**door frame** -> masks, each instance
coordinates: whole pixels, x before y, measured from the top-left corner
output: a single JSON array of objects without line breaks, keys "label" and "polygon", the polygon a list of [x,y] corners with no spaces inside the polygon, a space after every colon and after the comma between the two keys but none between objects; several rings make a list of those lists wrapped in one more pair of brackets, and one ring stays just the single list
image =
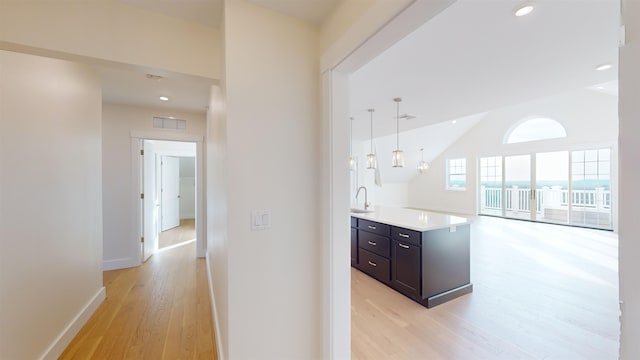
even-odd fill
[{"label": "door frame", "polygon": [[191,142],[196,144],[196,205],[195,210],[196,244],[196,257],[205,257],[206,253],[205,225],[204,200],[204,153],[203,149],[204,137],[199,135],[153,131],[137,131],[133,130],[130,132],[131,172],[132,176],[131,183],[131,206],[134,210],[130,232],[132,241],[138,250],[138,260],[140,265],[142,262],[142,244],[141,240],[143,232],[143,208],[141,196],[142,190],[141,157],[140,153],[141,145],[144,140]]}]

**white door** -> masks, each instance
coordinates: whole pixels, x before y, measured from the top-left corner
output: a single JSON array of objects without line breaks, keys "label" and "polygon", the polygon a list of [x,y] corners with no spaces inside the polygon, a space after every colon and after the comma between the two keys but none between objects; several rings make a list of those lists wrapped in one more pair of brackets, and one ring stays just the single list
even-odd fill
[{"label": "white door", "polygon": [[161,164],[161,203],[162,225],[162,231],[164,231],[179,226],[180,219],[179,214],[180,205],[179,184],[179,160],[177,157],[169,156],[163,156]]},{"label": "white door", "polygon": [[156,152],[153,143],[144,139],[143,146],[143,154],[142,158],[143,166],[142,165],[143,191],[144,196],[143,203],[143,261],[145,261],[158,250],[158,237],[159,209],[158,192],[157,190],[158,184],[156,173]]}]

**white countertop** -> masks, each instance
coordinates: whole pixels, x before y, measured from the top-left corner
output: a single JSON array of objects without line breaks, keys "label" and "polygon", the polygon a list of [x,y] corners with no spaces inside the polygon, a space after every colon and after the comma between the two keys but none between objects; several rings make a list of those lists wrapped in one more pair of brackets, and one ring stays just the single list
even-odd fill
[{"label": "white countertop", "polygon": [[441,213],[413,209],[377,206],[371,209],[374,212],[366,213],[356,213],[352,212],[351,216],[358,218],[396,226],[417,231],[425,231],[446,228],[456,225],[466,224],[470,223],[467,218]]}]

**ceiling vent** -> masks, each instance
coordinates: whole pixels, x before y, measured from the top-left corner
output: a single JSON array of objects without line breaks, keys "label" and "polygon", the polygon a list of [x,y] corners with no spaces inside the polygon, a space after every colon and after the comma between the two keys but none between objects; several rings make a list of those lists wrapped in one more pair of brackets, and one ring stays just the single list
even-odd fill
[{"label": "ceiling vent", "polygon": [[175,130],[186,130],[186,120],[178,119],[170,117],[165,117],[153,116],[153,128],[159,128]]}]

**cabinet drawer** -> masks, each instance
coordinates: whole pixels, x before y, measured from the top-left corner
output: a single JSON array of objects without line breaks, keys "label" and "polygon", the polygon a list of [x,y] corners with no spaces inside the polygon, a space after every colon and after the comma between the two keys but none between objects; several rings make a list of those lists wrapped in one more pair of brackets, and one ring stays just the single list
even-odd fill
[{"label": "cabinet drawer", "polygon": [[386,224],[383,224],[367,220],[362,219],[358,219],[358,228],[369,232],[384,236],[389,236],[390,226]]},{"label": "cabinet drawer", "polygon": [[357,221],[358,219],[354,217],[351,217],[351,224],[350,226],[355,228],[356,227],[358,226],[358,221]]},{"label": "cabinet drawer", "polygon": [[421,239],[422,233],[417,231],[411,230],[393,226],[391,229],[391,238],[400,242],[404,242],[409,243],[420,246],[421,244]]},{"label": "cabinet drawer", "polygon": [[390,249],[389,238],[367,232],[368,231],[358,230],[358,244],[360,248],[364,249],[384,257],[389,258],[390,256]]},{"label": "cabinet drawer", "polygon": [[389,283],[390,279],[390,261],[380,256],[363,249],[361,249],[359,256],[359,266],[362,271],[383,282]]}]

